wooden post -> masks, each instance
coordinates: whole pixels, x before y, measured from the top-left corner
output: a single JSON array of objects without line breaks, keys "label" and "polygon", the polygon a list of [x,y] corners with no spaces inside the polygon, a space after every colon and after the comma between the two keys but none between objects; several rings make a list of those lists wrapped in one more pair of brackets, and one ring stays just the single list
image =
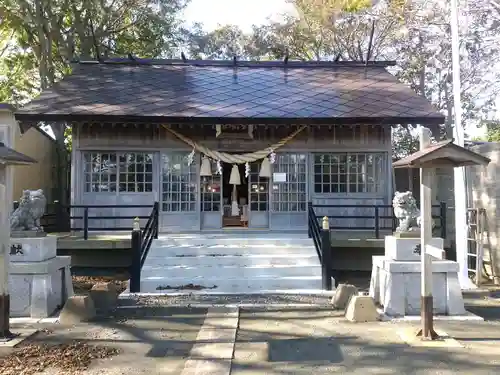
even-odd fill
[{"label": "wooden post", "polygon": [[154,230],[154,239],[158,239],[159,231],[159,202],[155,202],[154,204],[155,212],[155,220],[156,224]]},{"label": "wooden post", "polygon": [[[10,331],[10,327],[9,323],[10,317],[10,297],[8,287],[9,257],[10,251],[10,238],[9,213],[1,209],[0,216],[0,341],[5,341],[9,340],[14,336]],[[7,208],[6,201],[6,188],[4,184],[0,184],[0,204]],[[10,202],[8,206],[10,209]]]},{"label": "wooden post", "polygon": [[137,216],[134,220],[131,240],[132,262],[130,268],[130,293],[140,293],[141,263],[141,259],[142,255],[141,252],[142,238],[140,225],[140,221]]},{"label": "wooden post", "polygon": [[441,237],[445,240],[447,236],[447,223],[446,219],[447,211],[447,205],[445,202],[441,202],[440,205],[440,215],[441,233]]},{"label": "wooden post", "polygon": [[310,217],[312,210],[311,211],[312,206],[312,202],[308,202],[308,213],[307,211],[308,219],[308,238],[312,238],[312,235],[310,227],[310,220],[315,219],[313,220],[318,220],[315,217],[313,218]]},{"label": "wooden post", "polygon": [[[433,307],[432,284],[432,256],[428,253],[427,248],[432,238],[432,185],[433,177],[435,172],[433,168],[420,168],[420,200],[421,222],[421,316],[422,325],[418,335],[424,339],[431,340],[438,337],[433,327]],[[420,150],[423,150],[430,146],[430,130],[421,126],[420,131]]]},{"label": "wooden post", "polygon": [[64,228],[63,223],[64,220],[62,207],[58,199],[53,202],[54,204],[55,224],[55,228],[54,228],[56,232],[65,232]]},{"label": "wooden post", "polygon": [[379,239],[380,237],[380,230],[379,211],[379,207],[377,206],[375,206],[374,218],[375,232],[376,239]]},{"label": "wooden post", "polygon": [[331,245],[330,230],[329,221],[327,216],[324,216],[322,223],[321,244],[322,266],[322,284],[323,290],[332,290],[332,272],[331,249]]},{"label": "wooden post", "polygon": [[89,217],[88,218],[89,211],[88,213],[89,209],[88,207],[85,207],[84,210],[83,226],[84,234],[84,239],[87,240],[88,240],[88,236],[89,228],[88,230],[89,225],[88,221]]}]

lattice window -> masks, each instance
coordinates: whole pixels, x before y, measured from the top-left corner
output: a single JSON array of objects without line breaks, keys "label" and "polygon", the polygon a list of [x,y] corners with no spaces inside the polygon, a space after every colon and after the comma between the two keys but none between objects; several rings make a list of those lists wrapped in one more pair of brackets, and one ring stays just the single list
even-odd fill
[{"label": "lattice window", "polygon": [[217,174],[213,173],[212,176],[201,177],[200,185],[201,193],[201,211],[210,212],[214,212],[220,211],[221,201],[221,176]]},{"label": "lattice window", "polygon": [[306,185],[307,181],[306,170],[307,158],[305,154],[277,154],[275,163],[273,166],[273,177],[272,188],[273,198],[272,203],[273,211],[280,212],[306,212],[307,193]]},{"label": "lattice window", "polygon": [[327,154],[314,154],[314,193],[380,193],[382,188],[385,154],[381,153],[327,153]]},{"label": "lattice window", "polygon": [[128,153],[120,154],[119,159],[119,192],[153,192],[153,155],[148,153],[140,153],[134,152],[132,153]]},{"label": "lattice window", "polygon": [[162,155],[162,210],[173,212],[191,212],[196,210],[196,195],[198,182],[197,175],[197,168],[195,162],[188,166],[187,152],[179,152],[177,153],[171,153]]},{"label": "lattice window", "polygon": [[117,186],[117,157],[116,153],[92,152],[83,152],[84,168],[84,192],[116,192]]},{"label": "lattice window", "polygon": [[269,178],[263,178],[259,176],[261,164],[260,162],[250,163],[250,173],[249,177],[250,193],[250,211],[268,211],[268,202],[269,182]]}]

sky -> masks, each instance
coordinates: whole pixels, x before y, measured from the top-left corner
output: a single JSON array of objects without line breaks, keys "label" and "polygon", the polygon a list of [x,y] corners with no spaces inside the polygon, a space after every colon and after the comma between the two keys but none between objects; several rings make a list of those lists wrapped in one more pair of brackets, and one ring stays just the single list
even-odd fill
[{"label": "sky", "polygon": [[258,25],[266,23],[268,16],[277,21],[283,17],[279,16],[284,13],[289,13],[294,14],[295,11],[292,5],[283,0],[254,0],[250,1],[246,0],[192,0],[184,12],[184,18],[188,24],[199,22],[203,23],[206,31],[212,31],[219,25],[231,24],[240,26],[243,31],[250,32],[253,24]]}]

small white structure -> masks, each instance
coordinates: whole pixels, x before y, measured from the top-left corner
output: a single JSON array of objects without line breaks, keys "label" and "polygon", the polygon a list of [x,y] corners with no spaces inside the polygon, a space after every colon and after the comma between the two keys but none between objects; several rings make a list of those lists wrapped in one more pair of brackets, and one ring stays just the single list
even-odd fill
[{"label": "small white structure", "polygon": [[71,258],[67,256],[56,256],[57,236],[38,236],[36,237],[11,237],[10,246],[9,289],[11,294],[10,301],[10,316],[15,317],[26,317],[41,318],[50,316],[58,307],[62,307],[68,297],[73,295],[70,267]]},{"label": "small white structure", "polygon": [[[421,314],[421,258],[420,238],[408,238],[393,236],[385,236],[385,256],[373,256],[373,265],[370,286],[370,296],[379,304],[383,306],[383,310],[386,315],[396,317]],[[432,261],[433,294],[434,298],[433,313],[443,315],[462,315],[466,313],[464,306],[460,285],[458,281],[458,263],[442,259]],[[434,249],[437,256],[443,249],[443,238],[432,238],[430,244]]]}]

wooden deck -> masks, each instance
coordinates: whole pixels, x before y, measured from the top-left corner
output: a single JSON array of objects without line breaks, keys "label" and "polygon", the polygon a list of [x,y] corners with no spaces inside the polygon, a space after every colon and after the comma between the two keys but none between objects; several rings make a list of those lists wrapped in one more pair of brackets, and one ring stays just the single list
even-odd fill
[{"label": "wooden deck", "polygon": [[[82,233],[54,233],[58,238],[58,249],[119,249],[121,250],[130,249],[131,243],[131,237],[130,232],[117,232],[119,233],[105,234],[95,233],[89,234],[89,239],[84,241]],[[340,248],[384,248],[385,235],[391,235],[390,231],[380,231],[380,238],[375,238],[375,231],[346,231],[332,230],[331,235],[332,246]],[[448,239],[445,240],[445,248],[450,247],[451,241]]]},{"label": "wooden deck", "polygon": [[[380,238],[376,239],[374,231],[347,231],[331,230],[331,241],[333,247],[344,248],[384,248],[385,236],[393,234],[389,231],[380,231]],[[452,242],[448,239],[445,239],[444,244],[444,248],[449,248]]]},{"label": "wooden deck", "polygon": [[131,248],[131,236],[130,232],[119,232],[121,233],[109,234],[89,234],[89,238],[85,240],[82,233],[58,233],[50,234],[58,237],[57,244],[57,249],[68,249],[66,250],[79,249],[84,250],[84,249],[107,250],[105,249],[114,250],[127,250]]}]

